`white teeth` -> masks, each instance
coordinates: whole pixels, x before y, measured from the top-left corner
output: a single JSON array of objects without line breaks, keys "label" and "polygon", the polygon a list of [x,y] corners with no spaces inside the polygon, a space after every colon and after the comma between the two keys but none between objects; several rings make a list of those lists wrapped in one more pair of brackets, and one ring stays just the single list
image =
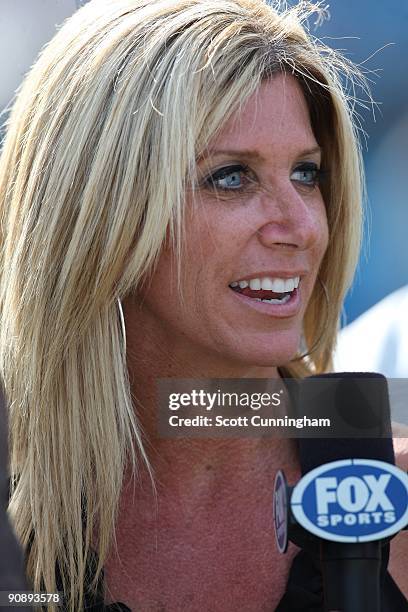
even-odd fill
[{"label": "white teeth", "polygon": [[268,290],[277,293],[284,293],[291,292],[299,286],[300,281],[300,277],[293,277],[288,279],[265,277],[261,278],[257,278],[246,280],[235,281],[229,284],[231,288],[238,287],[243,289],[249,286],[251,290]]},{"label": "white teeth", "polygon": [[273,286],[272,290],[277,293],[284,293],[285,291],[285,281],[284,279],[276,278],[278,279],[273,279]]},{"label": "white teeth", "polygon": [[251,279],[249,282],[249,286],[251,290],[260,290],[261,288],[261,280],[257,278],[255,279]]},{"label": "white teeth", "polygon": [[291,296],[290,295],[286,295],[281,299],[262,299],[261,301],[266,303],[275,304],[284,304],[288,302],[290,300]]},{"label": "white teeth", "polygon": [[273,281],[271,278],[267,277],[261,279],[261,288],[264,290],[273,290]]}]

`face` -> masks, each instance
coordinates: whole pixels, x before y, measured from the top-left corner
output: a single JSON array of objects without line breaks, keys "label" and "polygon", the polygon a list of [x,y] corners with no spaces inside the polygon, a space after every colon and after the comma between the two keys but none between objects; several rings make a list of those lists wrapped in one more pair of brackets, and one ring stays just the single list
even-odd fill
[{"label": "face", "polygon": [[302,330],[302,322],[328,242],[328,231],[325,207],[319,187],[321,153],[311,127],[307,105],[300,86],[292,76],[278,75],[262,84],[257,92],[226,123],[198,162],[199,180],[196,189],[186,195],[186,241],[181,285],[184,301],[182,305],[177,287],[175,259],[170,248],[163,252],[150,284],[144,291],[139,312],[144,328],[155,329],[170,352],[180,351],[194,359],[201,354],[212,355],[215,360],[257,366],[278,366],[287,363],[298,351]]}]

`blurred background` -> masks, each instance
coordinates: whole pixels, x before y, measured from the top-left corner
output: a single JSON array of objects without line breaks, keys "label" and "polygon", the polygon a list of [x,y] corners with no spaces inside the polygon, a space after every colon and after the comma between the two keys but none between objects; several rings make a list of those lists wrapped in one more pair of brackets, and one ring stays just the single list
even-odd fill
[{"label": "blurred background", "polygon": [[[312,33],[334,48],[343,50],[344,54],[367,71],[367,77],[372,80],[371,90],[378,107],[358,108],[366,136],[363,143],[368,192],[368,203],[364,246],[356,278],[345,307],[345,319],[350,322],[390,292],[408,283],[408,207],[407,203],[408,149],[408,0],[331,0],[329,7],[330,18],[318,27],[310,24]],[[0,0],[0,112],[0,124],[4,123],[15,91],[42,46],[52,37],[58,25],[88,0]],[[362,91],[356,93],[368,102]]]}]

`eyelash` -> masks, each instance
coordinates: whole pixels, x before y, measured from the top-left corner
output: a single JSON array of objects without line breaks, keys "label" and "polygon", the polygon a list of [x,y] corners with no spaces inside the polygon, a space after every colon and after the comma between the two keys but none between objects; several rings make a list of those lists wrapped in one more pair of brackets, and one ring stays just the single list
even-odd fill
[{"label": "eyelash", "polygon": [[[227,166],[219,169],[205,179],[203,184],[207,187],[226,192],[237,191],[241,191],[245,189],[245,185],[237,188],[231,187],[230,188],[217,185],[217,181],[224,179],[232,174],[238,172],[242,173],[248,177],[250,173],[249,166],[242,164],[234,164],[236,165]],[[297,180],[295,181],[303,186],[311,189],[317,186],[327,174],[327,172],[318,167],[317,164],[310,162],[304,162],[293,169],[292,174],[295,172],[313,172],[313,180],[308,182]],[[254,181],[250,180],[251,184]]]}]

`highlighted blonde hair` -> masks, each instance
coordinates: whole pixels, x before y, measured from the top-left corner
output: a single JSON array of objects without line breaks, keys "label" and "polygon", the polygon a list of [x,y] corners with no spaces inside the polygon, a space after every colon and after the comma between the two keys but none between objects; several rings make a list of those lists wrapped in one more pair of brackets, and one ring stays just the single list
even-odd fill
[{"label": "highlighted blonde hair", "polygon": [[[17,535],[28,553],[27,572],[36,590],[55,591],[58,564],[70,611],[83,609],[85,560],[93,545],[99,558],[95,581],[111,546],[125,464],[131,459],[136,471],[138,457],[148,464],[131,398],[116,300],[135,290],[154,266],[169,235],[182,268],[183,195],[196,175],[196,159],[233,111],[257,89],[262,80],[282,71],[296,76],[303,87],[316,137],[323,150],[323,165],[332,175],[324,189],[331,240],[319,274],[329,297],[328,304],[319,283],[316,287],[304,320],[304,338],[311,355],[285,365],[294,376],[323,371],[329,367],[342,302],[353,275],[360,243],[362,180],[360,155],[352,107],[341,84],[341,74],[354,72],[347,62],[307,33],[306,21],[318,9],[308,2],[291,9],[270,6],[260,0],[93,0],[68,19],[43,52],[25,79],[12,111],[0,163],[1,261],[0,367],[10,405],[11,467],[15,485],[9,508]],[[91,542],[97,528],[98,542]]]}]

